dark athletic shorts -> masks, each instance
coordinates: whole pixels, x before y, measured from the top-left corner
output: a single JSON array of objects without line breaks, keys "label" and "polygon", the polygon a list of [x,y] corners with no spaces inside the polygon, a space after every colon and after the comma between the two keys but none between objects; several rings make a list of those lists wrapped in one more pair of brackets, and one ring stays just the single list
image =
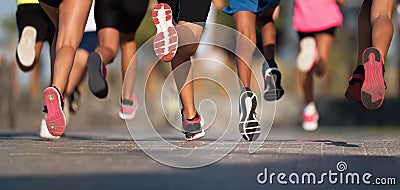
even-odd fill
[{"label": "dark athletic shorts", "polygon": [[21,37],[22,31],[25,26],[31,26],[35,28],[37,32],[36,42],[37,41],[47,41],[51,44],[54,37],[55,32],[55,28],[52,21],[44,11],[39,4],[20,4],[17,8],[16,17],[16,21],[19,33],[19,37]]},{"label": "dark athletic shorts", "polygon": [[58,8],[62,1],[63,0],[38,0],[52,7]]},{"label": "dark athletic shorts", "polygon": [[333,36],[334,36],[336,29],[336,27],[331,27],[333,28],[329,28],[325,30],[316,32],[305,32],[307,33],[302,32],[298,32],[298,33],[300,40],[306,37],[315,37],[316,34],[323,33],[329,34]]},{"label": "dark athletic shorts", "polygon": [[203,23],[205,23],[210,9],[211,4],[211,0],[158,0],[159,3],[164,3],[169,4],[172,10],[175,22],[182,21],[184,21],[194,23],[198,22]]},{"label": "dark athletic shorts", "polygon": [[136,31],[145,15],[148,7],[148,0],[95,0],[95,18],[97,30],[98,31],[103,28],[110,27],[114,28],[123,33],[132,33]]},{"label": "dark athletic shorts", "polygon": [[80,49],[84,49],[90,53],[93,52],[96,48],[98,44],[98,37],[96,32],[84,32],[82,39],[78,47]]}]

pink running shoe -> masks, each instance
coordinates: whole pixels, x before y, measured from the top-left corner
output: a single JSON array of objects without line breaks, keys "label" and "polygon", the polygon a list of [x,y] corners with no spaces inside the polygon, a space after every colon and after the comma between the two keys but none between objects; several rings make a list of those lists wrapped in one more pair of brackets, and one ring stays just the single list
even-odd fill
[{"label": "pink running shoe", "polygon": [[178,37],[177,32],[173,24],[173,19],[171,7],[167,4],[161,3],[155,6],[152,12],[152,18],[155,25],[157,29],[157,33],[154,38],[154,42],[153,44],[155,53],[162,61],[166,62],[170,62],[174,57],[176,53],[178,46]]},{"label": "pink running shoe", "polygon": [[365,49],[362,58],[363,63],[365,72],[365,76],[363,84],[361,88],[361,99],[364,107],[370,110],[376,110],[380,108],[384,100],[386,86],[385,85],[383,70],[383,59],[379,50],[373,47],[372,47]]},{"label": "pink running shoe", "polygon": [[64,133],[66,125],[66,119],[62,110],[63,110],[63,99],[60,93],[57,88],[53,87],[49,87],[44,90],[43,95],[44,100],[47,108],[47,112],[46,123],[48,130],[52,136],[60,136]]},{"label": "pink running shoe", "polygon": [[302,117],[303,121],[302,126],[305,131],[314,131],[318,129],[318,125],[319,115],[317,110],[315,109],[310,112],[306,112],[306,110],[303,110],[302,115]]},{"label": "pink running shoe", "polygon": [[186,134],[185,135],[185,139],[188,141],[198,140],[205,136],[205,133],[203,129],[202,128],[204,125],[204,120],[201,116],[200,114],[196,113],[196,116],[192,119],[185,119],[182,115],[182,133]]},{"label": "pink running shoe", "polygon": [[135,116],[138,108],[138,101],[136,95],[133,94],[132,97],[133,98],[129,100],[127,99],[122,99],[121,102],[121,106],[120,110],[119,115],[120,118],[125,120],[129,119],[134,119]]}]

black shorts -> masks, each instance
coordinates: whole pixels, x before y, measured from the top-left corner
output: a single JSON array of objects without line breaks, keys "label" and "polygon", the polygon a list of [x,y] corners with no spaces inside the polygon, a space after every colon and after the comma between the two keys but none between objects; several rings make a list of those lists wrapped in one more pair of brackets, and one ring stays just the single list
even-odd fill
[{"label": "black shorts", "polygon": [[164,3],[169,4],[172,10],[175,22],[182,21],[184,21],[194,23],[198,22],[199,23],[205,23],[210,9],[211,4],[211,0],[158,0],[159,3]]},{"label": "black shorts", "polygon": [[299,32],[298,30],[298,33],[300,40],[306,37],[315,37],[316,34],[323,33],[329,34],[333,36],[334,36],[336,29],[336,27],[332,27],[322,31],[313,32],[309,32],[303,33],[305,32]]},{"label": "black shorts", "polygon": [[148,7],[149,0],[95,0],[95,18],[97,30],[98,31],[103,28],[107,27],[111,27],[116,29],[121,32],[126,33],[135,33],[145,15]]},{"label": "black shorts", "polygon": [[38,0],[41,1],[46,4],[52,7],[58,8],[62,1],[63,0]]},{"label": "black shorts", "polygon": [[36,42],[37,41],[47,41],[51,44],[54,37],[55,32],[55,28],[52,21],[51,20],[39,4],[21,4],[17,6],[16,19],[19,33],[19,37],[21,37],[22,31],[23,30],[25,26],[31,26],[35,28],[37,32]]}]

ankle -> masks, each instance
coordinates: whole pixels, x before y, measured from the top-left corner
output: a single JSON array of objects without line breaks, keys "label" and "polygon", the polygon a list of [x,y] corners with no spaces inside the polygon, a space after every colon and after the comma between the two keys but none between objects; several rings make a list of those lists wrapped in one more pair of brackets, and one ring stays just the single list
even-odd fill
[{"label": "ankle", "polygon": [[248,87],[243,87],[241,91],[241,93],[248,92],[252,92],[252,90]]},{"label": "ankle", "polygon": [[183,117],[183,118],[188,119],[194,119],[197,115],[197,111],[195,109],[191,110],[182,108],[181,113]]}]

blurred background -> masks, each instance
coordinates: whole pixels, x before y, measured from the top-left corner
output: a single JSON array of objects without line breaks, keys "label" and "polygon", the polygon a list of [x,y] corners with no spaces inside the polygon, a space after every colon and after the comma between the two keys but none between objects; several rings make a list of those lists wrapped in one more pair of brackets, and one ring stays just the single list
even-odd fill
[{"label": "blurred background", "polygon": [[[350,75],[354,68],[356,60],[357,26],[357,16],[362,0],[349,0],[341,8],[344,18],[344,24],[337,30],[334,45],[331,53],[329,74],[322,79],[317,79],[315,85],[316,103],[320,113],[320,127],[367,126],[376,126],[380,127],[389,126],[396,127],[400,126],[400,120],[398,116],[400,104],[400,81],[399,26],[400,17],[396,12],[392,19],[395,25],[395,33],[385,65],[386,69],[385,77],[388,87],[385,101],[381,109],[373,112],[365,110],[361,104],[350,102],[345,99],[344,94]],[[42,90],[49,85],[50,73],[49,47],[47,43],[42,52],[40,64],[33,72],[24,73],[19,70],[15,62],[15,51],[18,39],[18,35],[15,18],[16,4],[14,0],[4,0],[0,9],[0,129],[31,130],[39,130],[41,120],[43,116],[42,110],[43,102],[41,95]],[[303,105],[301,94],[298,85],[297,74],[295,66],[295,59],[298,52],[298,36],[292,27],[293,1],[282,1],[279,18],[276,22],[277,30],[277,61],[283,73],[283,85],[286,92],[284,98],[278,101],[274,123],[274,127],[289,128],[301,128],[301,112]],[[82,127],[95,128],[121,128],[126,124],[118,118],[118,113],[122,82],[120,71],[120,57],[119,55],[112,65],[108,67],[109,71],[108,77],[110,92],[106,100],[97,100],[88,89],[86,79],[80,87],[82,95],[78,112],[71,117],[69,126],[67,130],[75,130]],[[155,1],[151,0],[148,12],[137,33],[138,48],[156,33],[150,14]],[[159,86],[167,77],[170,66],[166,64],[159,64],[150,77],[153,82],[147,82],[152,94],[159,94]],[[229,67],[235,70],[234,55],[222,49],[209,50],[205,47],[200,49],[203,55],[216,57]],[[219,11],[227,1],[221,0],[215,4],[210,21],[232,27],[232,21],[231,17]],[[223,99],[225,95],[209,85],[196,82],[196,91],[199,97],[219,96]],[[139,67],[136,84],[142,84],[146,82],[140,69],[148,69],[144,59],[139,58]],[[158,125],[162,126],[168,122],[162,114],[154,114]],[[160,112],[159,102],[154,100],[153,105],[145,105],[148,109]],[[257,74],[261,74],[261,64],[254,64],[253,68]],[[211,37],[216,37],[212,30],[206,33]],[[170,93],[174,94],[177,90],[172,85]],[[179,115],[179,110],[172,110],[168,111]],[[143,97],[143,92],[137,91],[139,97]],[[139,112],[145,112],[141,107]],[[140,123],[140,117],[135,119]]]}]

